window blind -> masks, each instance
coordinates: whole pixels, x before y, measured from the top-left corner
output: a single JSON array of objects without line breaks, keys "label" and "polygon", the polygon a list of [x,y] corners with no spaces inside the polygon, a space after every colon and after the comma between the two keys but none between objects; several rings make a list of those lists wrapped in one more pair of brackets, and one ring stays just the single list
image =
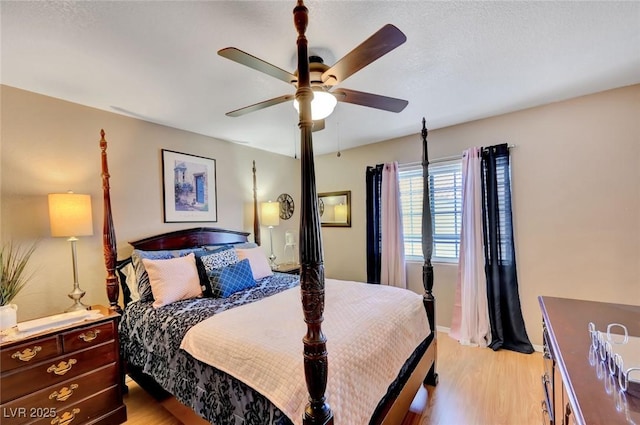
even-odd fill
[{"label": "window blind", "polygon": [[[460,234],[462,207],[462,183],[461,160],[455,160],[446,162],[429,165],[429,184],[430,204],[433,223],[434,243],[433,260],[440,261],[455,261],[459,258],[460,244]],[[422,218],[423,172],[421,164],[410,166],[400,166],[399,173],[399,179],[404,236],[405,254],[408,257],[422,258],[421,231]]]}]

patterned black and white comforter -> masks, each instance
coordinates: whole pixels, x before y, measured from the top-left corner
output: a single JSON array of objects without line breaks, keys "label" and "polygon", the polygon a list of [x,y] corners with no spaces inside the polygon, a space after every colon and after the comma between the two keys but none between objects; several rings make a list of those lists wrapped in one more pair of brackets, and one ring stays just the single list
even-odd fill
[{"label": "patterned black and white comforter", "polygon": [[259,300],[299,284],[299,276],[274,272],[274,275],[260,280],[255,287],[237,293],[227,298],[202,298],[180,301],[155,310],[149,302],[133,302],[126,307],[120,323],[120,338],[123,357],[127,363],[141,369],[180,401],[211,422],[220,425],[291,425],[291,421],[267,399],[257,392],[226,374],[198,361],[179,348],[185,333],[194,325],[222,311]]},{"label": "patterned black and white comforter", "polygon": [[[299,284],[299,276],[278,273],[260,280],[254,288],[239,292],[227,298],[202,298],[181,301],[156,309],[151,306],[152,302],[132,302],[125,308],[120,324],[119,332],[123,359],[151,377],[167,391],[204,418],[216,425],[293,425],[292,421],[261,394],[225,373],[197,360],[179,348],[184,335],[194,325],[220,312],[276,294]],[[390,386],[386,396],[381,400],[372,419],[377,417],[387,399],[395,399],[415,366],[433,339],[433,332],[414,352],[404,365],[398,377]]]}]

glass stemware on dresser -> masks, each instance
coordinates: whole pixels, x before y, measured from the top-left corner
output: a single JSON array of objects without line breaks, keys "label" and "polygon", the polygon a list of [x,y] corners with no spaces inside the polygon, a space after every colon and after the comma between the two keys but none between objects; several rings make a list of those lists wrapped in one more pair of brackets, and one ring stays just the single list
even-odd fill
[{"label": "glass stemware on dresser", "polygon": [[[619,388],[623,391],[627,391],[629,386],[629,382],[636,382],[640,383],[640,338],[629,336],[626,326],[618,323],[612,323],[607,326],[607,332],[598,331],[594,323],[590,321],[588,328],[591,338],[591,346],[589,356],[590,364],[595,366],[598,359],[607,367],[609,374],[617,378]],[[614,333],[613,329],[619,329],[622,333]]]},{"label": "glass stemware on dresser", "polygon": [[[595,367],[597,377],[604,381],[604,388],[606,393],[613,396],[616,410],[625,414],[626,418],[631,425],[636,423],[629,417],[629,410],[627,396],[633,384],[634,388],[632,397],[637,395],[636,385],[640,389],[640,337],[629,336],[626,326],[618,323],[612,323],[607,326],[606,332],[598,331],[594,323],[590,322],[587,327],[591,338],[589,354],[589,363]],[[612,330],[617,330],[622,333],[616,333]]]}]

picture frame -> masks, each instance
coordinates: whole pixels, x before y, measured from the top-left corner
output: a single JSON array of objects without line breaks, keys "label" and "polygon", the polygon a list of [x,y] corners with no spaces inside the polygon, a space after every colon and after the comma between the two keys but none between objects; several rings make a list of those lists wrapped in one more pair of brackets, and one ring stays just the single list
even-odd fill
[{"label": "picture frame", "polygon": [[216,160],[210,158],[162,149],[161,153],[162,157],[164,223],[187,222],[217,222],[217,197],[216,174]]},{"label": "picture frame", "polygon": [[351,227],[351,191],[336,191],[332,192],[318,193],[318,199],[321,227]]}]

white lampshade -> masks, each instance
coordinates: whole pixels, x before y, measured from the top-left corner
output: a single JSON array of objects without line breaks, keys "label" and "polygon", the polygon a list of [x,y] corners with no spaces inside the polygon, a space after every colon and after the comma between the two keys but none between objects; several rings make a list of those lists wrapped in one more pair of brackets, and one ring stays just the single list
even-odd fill
[{"label": "white lampshade", "polygon": [[347,221],[347,205],[343,204],[338,204],[334,206],[334,209],[335,221],[339,223],[346,223]]},{"label": "white lampshade", "polygon": [[279,226],[279,202],[272,202],[261,203],[262,224],[266,226]]},{"label": "white lampshade", "polygon": [[91,199],[90,195],[70,193],[62,193],[60,194],[49,194],[48,198],[51,235],[55,237],[66,237],[89,236],[93,234]]},{"label": "white lampshade", "polygon": [[[312,116],[312,120],[319,120],[328,117],[333,111],[337,103],[336,97],[332,94],[321,89],[313,89],[314,96],[311,104]],[[294,98],[293,104],[294,108],[299,112],[299,102]]]}]

